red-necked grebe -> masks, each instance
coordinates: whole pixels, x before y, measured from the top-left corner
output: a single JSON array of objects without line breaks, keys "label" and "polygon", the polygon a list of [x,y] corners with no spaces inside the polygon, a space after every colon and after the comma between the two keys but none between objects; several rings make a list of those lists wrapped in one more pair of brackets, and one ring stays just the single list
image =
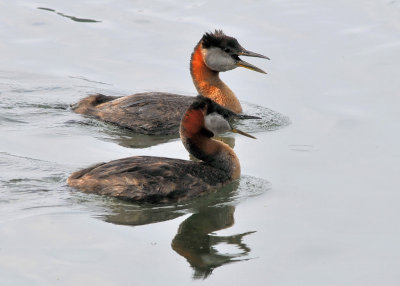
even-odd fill
[{"label": "red-necked grebe", "polygon": [[225,143],[212,139],[214,134],[230,131],[238,133],[254,138],[250,135],[236,129],[233,129],[225,117],[225,109],[208,98],[199,95],[185,112],[180,125],[180,134],[183,144],[189,153],[201,161],[191,161],[161,157],[143,156],[130,157],[96,165],[73,173],[68,179],[68,184],[79,189],[84,192],[110,196],[122,199],[141,202],[162,203],[180,201],[208,193],[240,177],[240,163],[234,151]]},{"label": "red-necked grebe", "polygon": [[[98,94],[86,97],[72,107],[75,112],[82,114],[91,115],[103,120],[128,128],[138,133],[153,135],[163,135],[178,134],[181,117],[188,107],[193,101],[193,97],[161,92],[146,92],[123,97],[115,97]],[[258,72],[266,73],[260,69],[240,59],[240,55],[268,59],[268,57],[244,49],[235,38],[225,35],[221,30],[217,30],[213,33],[205,33],[194,49],[190,63],[190,71],[195,86],[199,94],[209,98],[236,113],[242,112],[241,104],[233,92],[219,77],[219,72],[225,72],[241,66]]]}]

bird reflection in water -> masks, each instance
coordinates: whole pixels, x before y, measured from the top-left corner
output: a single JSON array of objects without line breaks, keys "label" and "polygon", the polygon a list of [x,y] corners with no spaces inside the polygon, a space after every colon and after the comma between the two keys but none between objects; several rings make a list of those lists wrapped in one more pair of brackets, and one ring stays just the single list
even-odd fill
[{"label": "bird reflection in water", "polygon": [[[227,236],[218,236],[213,232],[231,227],[234,223],[234,216],[235,206],[228,206],[218,207],[201,208],[198,213],[194,214],[184,221],[179,227],[177,234],[172,242],[172,248],[180,255],[186,258],[186,259],[194,270],[193,279],[205,279],[211,274],[214,269],[225,264],[249,259],[245,258],[250,252],[250,248],[242,241],[243,237],[254,232],[249,232]],[[228,244],[232,246],[236,246],[241,251],[237,253],[222,253],[215,247],[220,244]]]},{"label": "bird reflection in water", "polygon": [[[108,214],[101,217],[105,221],[121,225],[142,225],[170,220],[188,213],[194,213],[181,223],[171,244],[172,249],[187,260],[190,265],[194,270],[193,279],[206,279],[215,268],[231,263],[248,260],[251,249],[243,241],[245,236],[254,233],[254,231],[225,236],[216,235],[217,231],[230,228],[234,225],[234,219],[235,205],[247,197],[261,194],[269,188],[269,182],[246,176],[244,178],[220,189],[216,192],[203,197],[197,198],[184,204],[157,206],[132,204],[114,199],[103,201]],[[247,187],[250,182],[252,193],[247,193]],[[221,250],[223,246],[228,246],[227,251]]]}]

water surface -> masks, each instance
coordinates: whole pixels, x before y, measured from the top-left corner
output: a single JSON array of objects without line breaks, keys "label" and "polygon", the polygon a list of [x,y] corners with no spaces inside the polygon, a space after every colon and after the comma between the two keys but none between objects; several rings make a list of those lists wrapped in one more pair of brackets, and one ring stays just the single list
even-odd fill
[{"label": "water surface", "polygon": [[[400,279],[397,267],[400,261],[398,175],[400,171],[399,98],[400,82],[400,2],[383,0],[322,2],[313,0],[300,1],[238,1],[234,2],[140,1],[79,1],[22,1],[0,3],[0,213],[0,284],[5,285],[186,285],[199,282],[208,285],[398,285]],[[188,69],[190,54],[203,33],[221,27],[226,33],[237,37],[244,48],[270,56],[271,62],[249,58],[250,62],[267,71],[267,75],[239,69],[220,75],[245,105],[245,111],[270,110],[289,117],[291,124],[281,128],[254,128],[253,123],[239,127],[256,134],[257,140],[236,136],[228,138],[241,162],[243,179],[214,194],[185,204],[158,207],[132,204],[81,193],[66,186],[65,181],[71,172],[95,163],[136,155],[166,156],[184,159],[190,159],[180,142],[174,138],[142,138],[133,136],[127,131],[71,112],[69,106],[88,94],[98,92],[116,96],[148,91],[163,91],[191,95],[196,95]]]}]

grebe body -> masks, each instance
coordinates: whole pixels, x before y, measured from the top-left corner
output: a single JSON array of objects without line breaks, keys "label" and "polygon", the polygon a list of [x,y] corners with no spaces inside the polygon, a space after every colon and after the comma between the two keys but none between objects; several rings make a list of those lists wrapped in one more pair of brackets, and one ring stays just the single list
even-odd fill
[{"label": "grebe body", "polygon": [[[88,96],[71,107],[74,111],[81,114],[90,115],[132,130],[138,133],[152,135],[165,135],[178,134],[181,117],[194,99],[193,97],[161,92],[146,92],[123,97],[115,97],[98,94]],[[239,55],[264,58],[269,59],[262,55],[248,51],[241,46],[235,38],[227,36],[221,31],[217,30],[213,33],[206,33],[195,47],[191,57],[190,70],[195,87],[200,94],[213,100],[219,104],[236,113],[242,112],[242,108],[238,99],[228,86],[220,78],[218,74],[238,67],[244,67],[258,72],[266,73],[260,69],[240,59]]]},{"label": "grebe body", "polygon": [[[252,137],[241,131],[232,128],[224,116],[224,108],[207,98],[198,96],[185,113],[181,121],[180,130],[181,139],[186,149],[200,161],[191,161],[161,157],[143,156],[130,157],[96,165],[73,173],[68,179],[68,184],[79,189],[84,192],[110,196],[126,200],[141,202],[161,203],[181,201],[208,193],[239,178],[240,174],[240,163],[234,151],[225,143],[212,139],[214,132],[224,132],[228,130]],[[212,119],[208,120],[209,115]]]}]

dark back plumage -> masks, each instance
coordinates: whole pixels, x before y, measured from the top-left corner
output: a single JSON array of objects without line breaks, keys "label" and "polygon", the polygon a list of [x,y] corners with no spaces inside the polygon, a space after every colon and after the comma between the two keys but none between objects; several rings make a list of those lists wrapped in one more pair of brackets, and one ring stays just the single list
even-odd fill
[{"label": "dark back plumage", "polygon": [[79,188],[83,192],[109,196],[125,200],[132,201],[154,203],[164,203],[182,201],[209,193],[214,191],[219,187],[231,181],[229,175],[222,170],[216,169],[202,162],[197,162],[160,157],[142,156],[137,156],[116,160],[106,163],[102,163],[73,173],[68,179],[68,184],[73,187]]}]

